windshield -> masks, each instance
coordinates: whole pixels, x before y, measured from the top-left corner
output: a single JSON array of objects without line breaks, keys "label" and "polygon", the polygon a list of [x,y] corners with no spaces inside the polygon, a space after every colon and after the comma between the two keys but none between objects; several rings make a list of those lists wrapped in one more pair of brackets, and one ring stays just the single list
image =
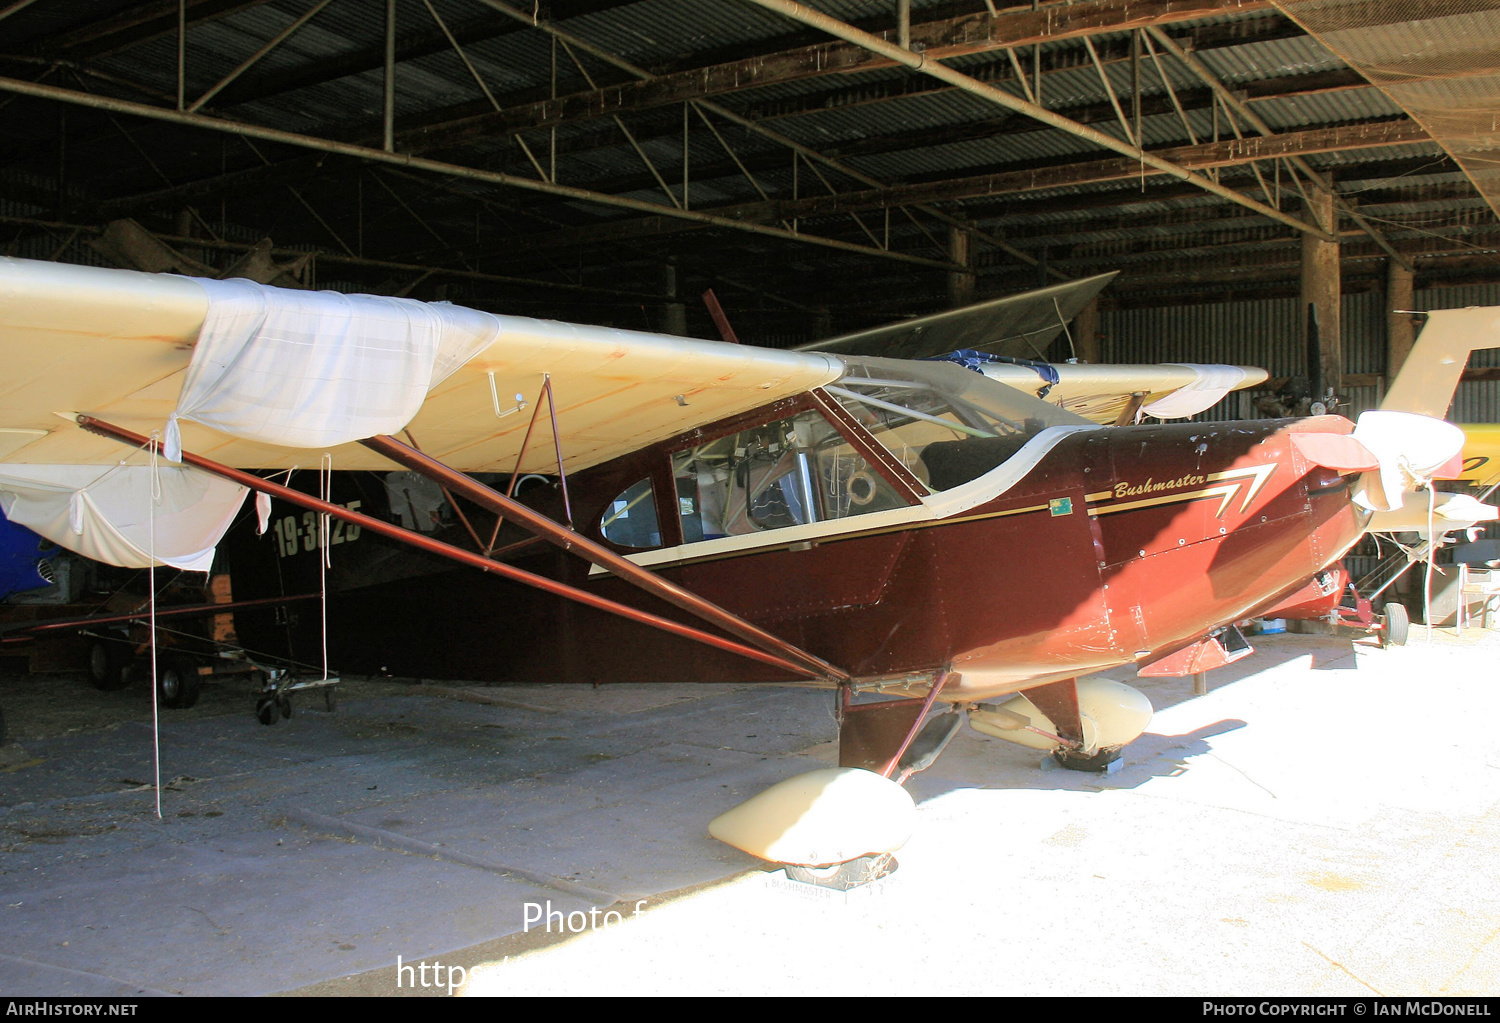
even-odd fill
[{"label": "windshield", "polygon": [[684,539],[691,542],[752,533],[904,507],[907,503],[818,411],[804,411],[791,417],[742,431],[673,454],[672,462]]},{"label": "windshield", "polygon": [[1004,463],[1040,431],[1050,426],[1094,424],[1031,395],[953,364],[870,358],[847,358],[845,375],[825,389],[931,490],[942,491],[964,484]]}]

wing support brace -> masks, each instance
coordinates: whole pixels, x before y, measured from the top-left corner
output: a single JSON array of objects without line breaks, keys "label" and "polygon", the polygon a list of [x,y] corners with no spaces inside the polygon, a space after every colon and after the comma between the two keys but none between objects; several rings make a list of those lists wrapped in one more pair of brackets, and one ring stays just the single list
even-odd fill
[{"label": "wing support brace", "polygon": [[[731,613],[666,582],[628,562],[631,568],[682,594],[703,608],[701,616],[735,634],[757,634],[798,655],[790,659],[604,598],[560,582],[433,539],[385,521],[350,510],[186,451],[181,456],[183,462],[288,502],[354,524],[385,537],[513,581],[704,644],[768,664],[796,676],[841,681],[849,677],[837,668],[740,620]],[[79,415],[76,423],[85,430],[137,447],[160,447],[159,442],[90,416]],[[569,547],[591,543],[516,502],[507,502],[529,519],[541,518],[569,538]],[[452,473],[474,487],[481,486],[460,474]],[[519,525],[523,517],[507,507]],[[382,439],[401,448],[406,447],[388,437]]]},{"label": "wing support brace", "polygon": [[730,633],[744,641],[798,665],[800,673],[833,681],[846,681],[850,676],[827,662],[755,626],[719,606],[643,568],[527,506],[389,436],[379,436],[360,441],[364,446],[456,493],[563,550],[568,551],[605,570],[628,583]]},{"label": "wing support brace", "polygon": [[[951,671],[944,670],[935,677],[925,697],[906,698],[859,704],[854,703],[852,686],[846,683],[839,687],[836,713],[839,723],[839,767],[844,768],[861,768],[890,779],[896,772],[903,757],[915,739],[938,695],[953,675]],[[897,781],[903,783],[911,772],[907,771]]]}]

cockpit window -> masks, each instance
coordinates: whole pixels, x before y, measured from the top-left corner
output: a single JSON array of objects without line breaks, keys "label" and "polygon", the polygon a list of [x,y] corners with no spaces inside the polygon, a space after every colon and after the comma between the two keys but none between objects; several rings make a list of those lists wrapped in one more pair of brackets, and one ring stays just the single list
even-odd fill
[{"label": "cockpit window", "polygon": [[819,412],[809,411],[675,453],[672,462],[685,543],[837,519],[905,506],[905,501]]},{"label": "cockpit window", "polygon": [[967,483],[1004,463],[1040,431],[1052,425],[1084,424],[1088,422],[1025,393],[956,366],[851,358],[845,376],[825,389],[930,489],[940,492]]},{"label": "cockpit window", "polygon": [[625,547],[642,548],[658,547],[662,543],[651,481],[648,477],[638,482],[619,495],[605,510],[600,523],[601,532],[608,541]]}]

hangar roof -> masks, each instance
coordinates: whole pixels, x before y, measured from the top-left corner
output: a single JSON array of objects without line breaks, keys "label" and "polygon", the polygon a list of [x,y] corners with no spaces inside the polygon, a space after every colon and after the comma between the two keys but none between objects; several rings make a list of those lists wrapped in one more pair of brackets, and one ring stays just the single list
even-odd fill
[{"label": "hangar roof", "polygon": [[[1333,191],[1346,286],[1377,280],[1395,258],[1429,278],[1491,275],[1500,267],[1500,235],[1482,157],[1494,140],[1469,124],[1453,128],[1455,96],[1484,111],[1500,60],[1499,3],[1439,0],[1416,4],[1289,0],[1092,0],[1007,6],[999,0],[910,0],[910,69],[887,52],[900,41],[896,0],[819,0],[808,7],[841,23],[840,35],[783,15],[770,0],[180,0],[163,0],[15,0],[0,4],[0,235],[11,254],[136,266],[153,257],[204,274],[225,271],[262,237],[274,240],[273,259],[306,284],[457,300],[489,309],[654,328],[669,287],[689,306],[691,333],[713,336],[696,296],[712,286],[741,334],[764,343],[786,343],[943,307],[953,271],[973,272],[977,297],[1118,269],[1110,301],[1134,305],[1295,288],[1303,236],[1320,231],[1303,200]],[[101,232],[128,219],[170,254],[152,255]]]}]

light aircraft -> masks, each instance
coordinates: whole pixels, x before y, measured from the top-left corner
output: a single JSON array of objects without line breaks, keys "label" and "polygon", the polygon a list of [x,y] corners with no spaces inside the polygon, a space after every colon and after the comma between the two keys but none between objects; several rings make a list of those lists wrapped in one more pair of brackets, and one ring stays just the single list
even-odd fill
[{"label": "light aircraft", "polygon": [[[1353,422],[1338,416],[1248,422],[1127,425],[1162,386],[1113,393],[1084,367],[1057,366],[1054,382],[1035,364],[910,360],[849,353],[859,342],[791,352],[482,313],[461,307],[0,259],[0,356],[7,366],[0,424],[19,440],[0,453],[0,483],[15,518],[77,551],[117,563],[206,568],[248,489],[257,490],[264,536],[230,538],[236,600],[328,591],[326,634],[315,614],[236,614],[247,648],[315,628],[341,670],[448,678],[580,681],[806,681],[836,690],[841,767],[789,780],[713,821],[714,836],[770,861],[823,866],[887,856],[910,829],[910,800],[898,783],[930,763],[962,723],[1051,752],[1065,766],[1102,770],[1147,726],[1151,707],[1136,689],[1089,675],[1123,665],[1176,674],[1241,648],[1232,624],[1294,592],[1348,551],[1378,511],[1391,510],[1461,449],[1463,434],[1441,419],[1470,348],[1500,345],[1500,309],[1435,311],[1384,408]],[[1463,354],[1452,374],[1426,372],[1421,358],[1430,349]],[[276,480],[321,466],[317,484],[318,498]],[[1054,403],[1072,381],[1093,419]]]}]

